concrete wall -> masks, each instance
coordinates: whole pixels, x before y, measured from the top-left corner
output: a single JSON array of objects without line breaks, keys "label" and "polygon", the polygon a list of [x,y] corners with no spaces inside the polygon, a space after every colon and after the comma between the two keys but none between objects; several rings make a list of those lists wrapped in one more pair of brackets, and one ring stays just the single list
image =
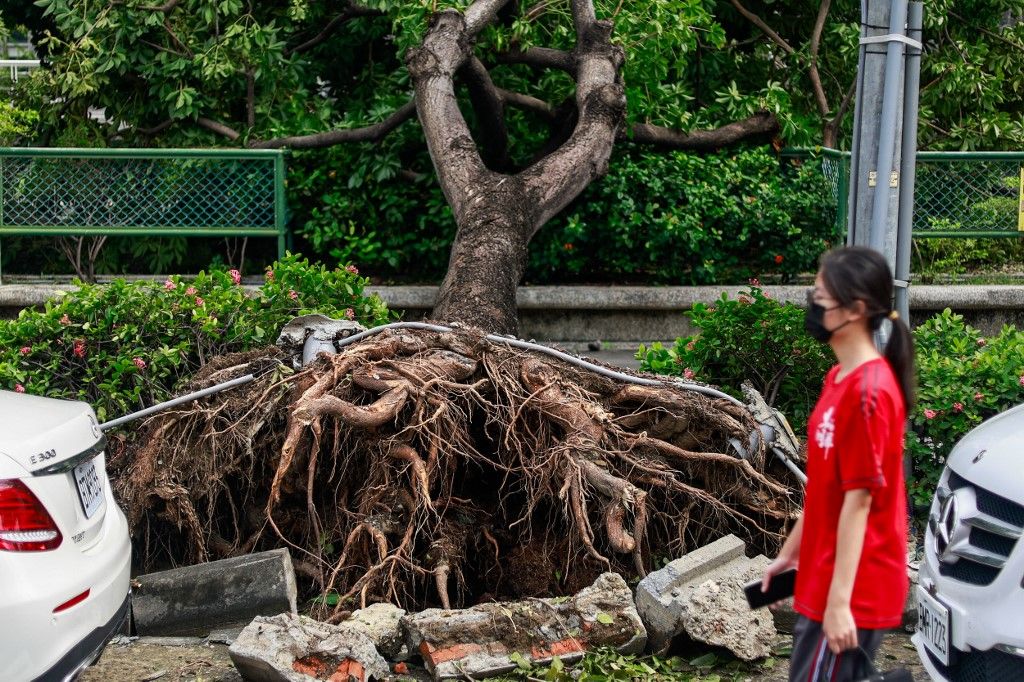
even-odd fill
[{"label": "concrete wall", "polygon": [[[666,341],[692,333],[693,329],[684,313],[695,302],[713,303],[725,291],[733,299],[746,287],[625,287],[540,286],[519,288],[518,297],[522,338],[558,343],[572,350],[586,350],[589,344],[600,343],[605,349],[634,348],[639,343]],[[995,334],[1005,323],[1024,327],[1024,285],[924,285],[911,287],[912,325],[948,307],[965,316],[968,322],[988,334]],[[405,311],[405,320],[422,320],[428,315],[438,290],[432,286],[395,286],[391,287],[370,287],[368,291],[379,294],[393,309]],[[70,285],[34,284],[0,284],[0,316],[13,317],[22,308],[39,304]],[[778,300],[804,304],[806,286],[767,286],[764,290]]]}]

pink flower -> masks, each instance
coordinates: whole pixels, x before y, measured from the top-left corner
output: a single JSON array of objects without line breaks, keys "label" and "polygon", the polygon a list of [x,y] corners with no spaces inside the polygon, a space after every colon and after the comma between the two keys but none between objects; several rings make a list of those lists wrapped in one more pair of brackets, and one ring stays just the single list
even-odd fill
[{"label": "pink flower", "polygon": [[33,349],[29,346],[25,346],[20,349],[20,353],[23,355],[27,355],[32,352],[30,351]]},{"label": "pink flower", "polygon": [[685,347],[687,351],[693,351],[695,347],[695,340],[690,340],[686,345]]},{"label": "pink flower", "polygon": [[75,341],[73,347],[73,354],[77,357],[84,358],[86,354],[86,345],[84,340],[79,339]]},{"label": "pink flower", "polygon": [[355,311],[351,308],[347,308],[345,312],[345,317],[349,320],[354,320],[355,318]]},{"label": "pink flower", "polygon": [[741,304],[748,305],[752,304],[754,299],[742,293],[738,298],[738,299]]},{"label": "pink flower", "polygon": [[963,404],[960,402],[954,402],[953,407],[954,412],[962,412],[964,408]]},{"label": "pink flower", "polygon": [[200,307],[204,306],[204,301],[205,300],[200,297],[196,296],[194,300],[197,307]]},{"label": "pink flower", "polygon": [[758,288],[762,285],[757,277],[749,279],[749,285],[752,287],[758,287]]},{"label": "pink flower", "polygon": [[265,278],[268,282],[274,280],[274,273],[271,269],[267,269],[265,273]]},{"label": "pink flower", "polygon": [[18,383],[16,383],[14,389],[15,392],[20,393],[25,393],[25,388],[22,384]]},{"label": "pink flower", "polygon": [[936,417],[937,416],[937,412],[933,410],[929,409],[925,409],[924,412],[924,416],[928,419],[932,419]]},{"label": "pink flower", "polygon": [[134,357],[133,362],[137,368],[141,371],[141,370],[145,370],[147,365],[145,361],[140,357]]},{"label": "pink flower", "polygon": [[977,401],[983,400],[984,396],[981,392],[977,392],[974,395],[974,399]]},{"label": "pink flower", "polygon": [[164,286],[165,290],[172,290],[176,288],[176,286],[174,282],[169,278],[165,281]]},{"label": "pink flower", "polygon": [[60,318],[59,323],[64,326],[67,326],[71,324],[71,322],[67,314],[66,313]]},{"label": "pink flower", "polygon": [[289,290],[288,294],[289,298],[293,300],[297,300],[299,296],[298,297],[298,293],[293,290]]},{"label": "pink flower", "polygon": [[980,347],[985,346],[987,343],[986,339],[982,338],[979,338],[976,343]]},{"label": "pink flower", "polygon": [[239,285],[241,282],[241,274],[239,270],[235,269],[231,269],[228,273],[235,285]]},{"label": "pink flower", "polygon": [[1021,386],[1024,386],[1024,375],[1023,375],[1019,378],[1019,382]]},{"label": "pink flower", "polygon": [[197,290],[194,286],[190,286],[185,290],[186,295],[193,296],[197,294]]},{"label": "pink flower", "polygon": [[349,265],[347,266],[346,266],[345,270],[351,274],[356,275],[360,274],[358,268],[354,265]]},{"label": "pink flower", "polygon": [[688,367],[684,369],[683,375],[684,379],[688,380],[692,380],[695,376],[694,371]]}]

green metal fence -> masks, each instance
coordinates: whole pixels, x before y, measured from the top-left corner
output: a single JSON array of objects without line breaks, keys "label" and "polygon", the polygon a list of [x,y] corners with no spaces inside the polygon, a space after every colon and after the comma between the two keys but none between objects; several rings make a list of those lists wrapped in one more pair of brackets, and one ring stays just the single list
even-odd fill
[{"label": "green metal fence", "polygon": [[277,238],[279,256],[283,256],[287,241],[284,150],[69,149],[49,148],[0,148],[0,235],[48,235],[71,236],[100,235],[143,236],[244,236]]},{"label": "green metal fence", "polygon": [[[914,238],[999,237],[1024,237],[1024,152],[918,152],[917,159],[914,216],[912,229]],[[837,224],[845,230],[849,188],[849,153],[828,149],[812,150],[786,150],[782,156],[819,162],[831,188],[830,200],[836,207]]]}]

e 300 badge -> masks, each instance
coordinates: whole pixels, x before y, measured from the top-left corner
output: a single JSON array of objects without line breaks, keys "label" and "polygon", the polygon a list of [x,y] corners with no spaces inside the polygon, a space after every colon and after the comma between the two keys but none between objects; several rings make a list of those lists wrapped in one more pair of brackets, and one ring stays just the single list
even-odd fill
[{"label": "e 300 badge", "polygon": [[40,464],[48,460],[55,458],[58,455],[54,449],[50,449],[30,457],[30,464],[33,466]]}]

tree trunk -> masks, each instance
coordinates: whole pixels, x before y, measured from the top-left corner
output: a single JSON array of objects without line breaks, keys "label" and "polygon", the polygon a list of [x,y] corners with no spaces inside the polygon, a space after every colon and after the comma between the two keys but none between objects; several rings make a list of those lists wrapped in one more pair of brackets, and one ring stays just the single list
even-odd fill
[{"label": "tree trunk", "polygon": [[505,177],[505,182],[485,183],[477,189],[477,196],[460,222],[452,249],[447,274],[441,286],[432,316],[438,320],[455,321],[496,333],[518,335],[518,318],[515,293],[527,263],[527,248],[534,224],[533,212],[523,207],[528,206],[517,182]]}]

